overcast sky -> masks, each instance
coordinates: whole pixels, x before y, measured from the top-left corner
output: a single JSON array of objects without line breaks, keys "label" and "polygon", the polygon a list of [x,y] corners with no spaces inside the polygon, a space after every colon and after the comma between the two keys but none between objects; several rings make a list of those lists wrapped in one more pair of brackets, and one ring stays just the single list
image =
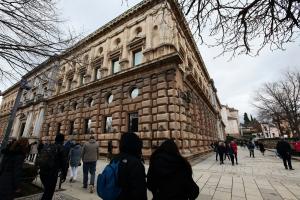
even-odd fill
[{"label": "overcast sky", "polygon": [[[218,58],[213,59],[218,53],[219,49],[208,49],[207,47],[198,45],[200,51],[210,75],[214,80],[221,103],[238,109],[241,117],[245,111],[255,115],[255,109],[250,105],[253,97],[254,91],[258,89],[264,82],[277,80],[288,67],[300,69],[300,41],[298,40],[296,44],[291,44],[286,47],[286,51],[278,51],[272,52],[266,48],[258,57],[239,56],[230,61],[228,61],[230,55],[226,55]],[[128,0],[128,3],[122,3],[122,0],[112,0],[108,1],[98,0],[60,0],[59,6],[61,15],[66,21],[65,25],[76,31],[81,33],[85,36],[111,20],[137,3],[142,0]],[[7,85],[0,84],[0,90],[7,89]]]}]

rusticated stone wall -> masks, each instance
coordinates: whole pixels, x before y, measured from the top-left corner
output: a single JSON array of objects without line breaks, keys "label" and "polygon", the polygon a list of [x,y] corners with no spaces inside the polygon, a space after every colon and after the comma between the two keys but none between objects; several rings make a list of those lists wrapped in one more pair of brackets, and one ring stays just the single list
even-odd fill
[{"label": "rusticated stone wall", "polygon": [[[128,114],[134,112],[138,112],[139,124],[137,133],[143,141],[143,154],[147,157],[151,155],[153,149],[160,145],[166,138],[174,138],[182,153],[187,155],[191,155],[205,152],[209,150],[209,144],[216,139],[216,117],[207,104],[201,95],[188,80],[183,80],[184,77],[175,63],[163,66],[152,66],[130,71],[101,80],[97,83],[85,86],[69,93],[65,93],[49,100],[44,124],[43,125],[43,140],[48,139],[53,140],[57,131],[57,125],[61,122],[61,127],[60,132],[81,142],[87,141],[92,134],[97,138],[100,144],[99,154],[107,154],[107,145],[109,140],[113,140],[114,154],[118,153],[119,141],[121,134],[128,131]],[[112,116],[112,121],[113,133],[104,133],[104,120],[106,116]],[[91,126],[92,133],[84,133],[84,120],[89,117],[92,121]],[[130,92],[133,87],[139,88],[139,96],[135,98],[130,98]],[[69,121],[74,121],[74,129],[75,135],[69,136]],[[107,98],[108,94],[113,94],[113,103],[107,103]],[[189,97],[185,96],[189,91]],[[92,98],[93,102],[91,106],[90,102]]]}]

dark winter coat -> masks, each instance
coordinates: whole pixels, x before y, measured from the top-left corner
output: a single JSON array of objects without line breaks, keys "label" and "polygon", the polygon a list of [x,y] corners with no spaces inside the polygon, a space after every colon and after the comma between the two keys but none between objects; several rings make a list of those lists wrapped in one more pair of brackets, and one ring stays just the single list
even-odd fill
[{"label": "dark winter coat", "polygon": [[248,145],[248,149],[250,150],[254,150],[255,147],[253,143],[251,141]]},{"label": "dark winter coat", "polygon": [[19,151],[6,151],[5,153],[4,151],[3,165],[1,166],[0,173],[0,199],[6,200],[10,200],[14,199],[14,194],[16,189],[18,189],[21,181],[23,164],[26,157],[27,156],[23,153]]},{"label": "dark winter coat", "polygon": [[122,190],[121,194],[120,195],[117,199],[118,200],[147,200],[146,178],[145,169],[143,164],[139,158],[135,156],[126,153],[122,153],[115,158],[115,159],[120,161],[119,167],[118,178],[119,185],[121,186]]},{"label": "dark winter coat", "polygon": [[265,152],[264,144],[260,143],[259,144],[259,148],[261,152]]},{"label": "dark winter coat", "polygon": [[193,180],[192,175],[192,170],[190,165],[181,156],[177,155],[172,155],[165,152],[159,152],[151,157],[150,164],[147,176],[147,186],[149,190],[153,193],[153,200],[189,200],[196,199],[199,193],[199,188]]},{"label": "dark winter coat", "polygon": [[81,158],[81,146],[78,144],[74,146],[70,149],[70,155],[69,153],[70,161],[70,166],[73,167],[77,167],[79,165]]},{"label": "dark winter coat", "polygon": [[225,154],[226,152],[226,147],[221,145],[218,145],[218,150],[219,154]]},{"label": "dark winter coat", "polygon": [[288,155],[289,154],[291,154],[292,150],[290,144],[287,142],[283,140],[282,140],[278,142],[276,147],[278,154],[280,154],[281,157],[284,157]]}]

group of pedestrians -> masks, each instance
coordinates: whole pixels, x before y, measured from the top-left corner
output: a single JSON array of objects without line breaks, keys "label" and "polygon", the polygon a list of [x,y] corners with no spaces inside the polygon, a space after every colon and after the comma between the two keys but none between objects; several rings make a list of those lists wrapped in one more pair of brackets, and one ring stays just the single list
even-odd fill
[{"label": "group of pedestrians", "polygon": [[[148,173],[146,175],[144,164],[142,157],[142,140],[134,133],[126,133],[121,136],[119,147],[120,153],[114,157],[112,155],[112,142],[108,142],[108,152],[111,163],[114,162],[118,163],[117,179],[118,187],[122,188],[118,194],[117,200],[143,200],[147,199],[147,188],[152,192],[154,200],[175,199],[185,200],[196,199],[199,193],[199,188],[192,178],[192,169],[190,163],[183,157],[182,157],[176,144],[172,139],[165,140],[153,153],[150,158]],[[99,144],[93,136],[82,146],[71,139],[64,144],[64,134],[56,134],[55,143],[42,146],[38,145],[38,155],[33,155],[36,159],[36,164],[39,168],[40,178],[45,190],[41,200],[51,200],[53,196],[59,176],[61,183],[65,182],[67,175],[69,169],[70,172],[70,183],[77,181],[78,166],[83,165],[83,188],[88,188],[91,193],[95,191],[96,166],[98,158],[98,154]],[[22,167],[25,159],[33,148],[25,137],[12,142],[1,152],[4,156],[3,161],[0,167],[0,195],[1,199],[8,200],[14,199],[14,195],[20,190]],[[217,142],[211,145],[214,149],[216,153],[216,160],[220,159],[220,164],[223,165],[226,158],[230,160],[232,165],[238,164],[238,149],[236,141],[229,142]],[[281,140],[277,143],[276,149],[282,160],[286,169],[293,170],[291,162],[291,148],[288,142]],[[250,141],[247,146],[250,153],[250,157],[254,157],[254,153],[255,145]],[[263,143],[258,143],[259,148],[264,156],[265,149]]]},{"label": "group of pedestrians", "polygon": [[220,161],[220,165],[224,164],[224,159],[225,161],[227,157],[229,161],[231,161],[232,166],[233,165],[238,165],[238,150],[236,141],[232,140],[234,141],[228,142],[219,141],[221,142],[215,142],[215,143],[211,145],[214,150],[216,153],[216,161],[218,161],[218,157]]}]

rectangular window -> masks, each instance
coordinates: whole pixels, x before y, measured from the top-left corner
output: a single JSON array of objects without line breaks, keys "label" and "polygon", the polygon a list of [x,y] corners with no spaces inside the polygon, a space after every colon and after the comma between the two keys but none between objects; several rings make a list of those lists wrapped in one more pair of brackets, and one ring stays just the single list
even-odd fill
[{"label": "rectangular window", "polygon": [[69,135],[75,134],[74,133],[74,121],[70,121],[69,124]]},{"label": "rectangular window", "polygon": [[114,74],[120,71],[120,68],[119,59],[115,59],[113,60],[112,61],[112,74]]},{"label": "rectangular window", "polygon": [[22,123],[21,126],[20,130],[20,134],[19,134],[21,138],[23,135],[26,123]]},{"label": "rectangular window", "polygon": [[133,52],[133,66],[134,66],[138,65],[142,63],[142,59],[143,55],[142,54],[142,50],[140,49],[138,50]]},{"label": "rectangular window", "polygon": [[61,125],[63,124],[59,123],[57,125],[57,129],[56,134],[60,134],[61,132]]},{"label": "rectangular window", "polygon": [[68,83],[67,88],[68,91],[71,90],[72,83],[72,79],[68,79]]},{"label": "rectangular window", "polygon": [[91,119],[87,118],[89,119],[85,119],[84,126],[84,133],[86,134],[90,134],[91,132]]},{"label": "rectangular window", "polygon": [[46,124],[45,136],[49,136],[50,126],[49,122],[48,124]]},{"label": "rectangular window", "polygon": [[84,74],[81,73],[80,76],[79,84],[81,87],[84,83]]},{"label": "rectangular window", "polygon": [[128,119],[129,117],[128,131],[131,132],[138,132],[138,114],[137,112],[135,113],[130,113]]},{"label": "rectangular window", "polygon": [[105,116],[104,127],[104,133],[109,133],[113,132],[112,125],[112,117],[111,116],[107,116],[106,118]]},{"label": "rectangular window", "polygon": [[95,68],[95,73],[94,71],[95,75],[94,80],[99,80],[101,78],[100,67],[96,67],[98,68]]}]

